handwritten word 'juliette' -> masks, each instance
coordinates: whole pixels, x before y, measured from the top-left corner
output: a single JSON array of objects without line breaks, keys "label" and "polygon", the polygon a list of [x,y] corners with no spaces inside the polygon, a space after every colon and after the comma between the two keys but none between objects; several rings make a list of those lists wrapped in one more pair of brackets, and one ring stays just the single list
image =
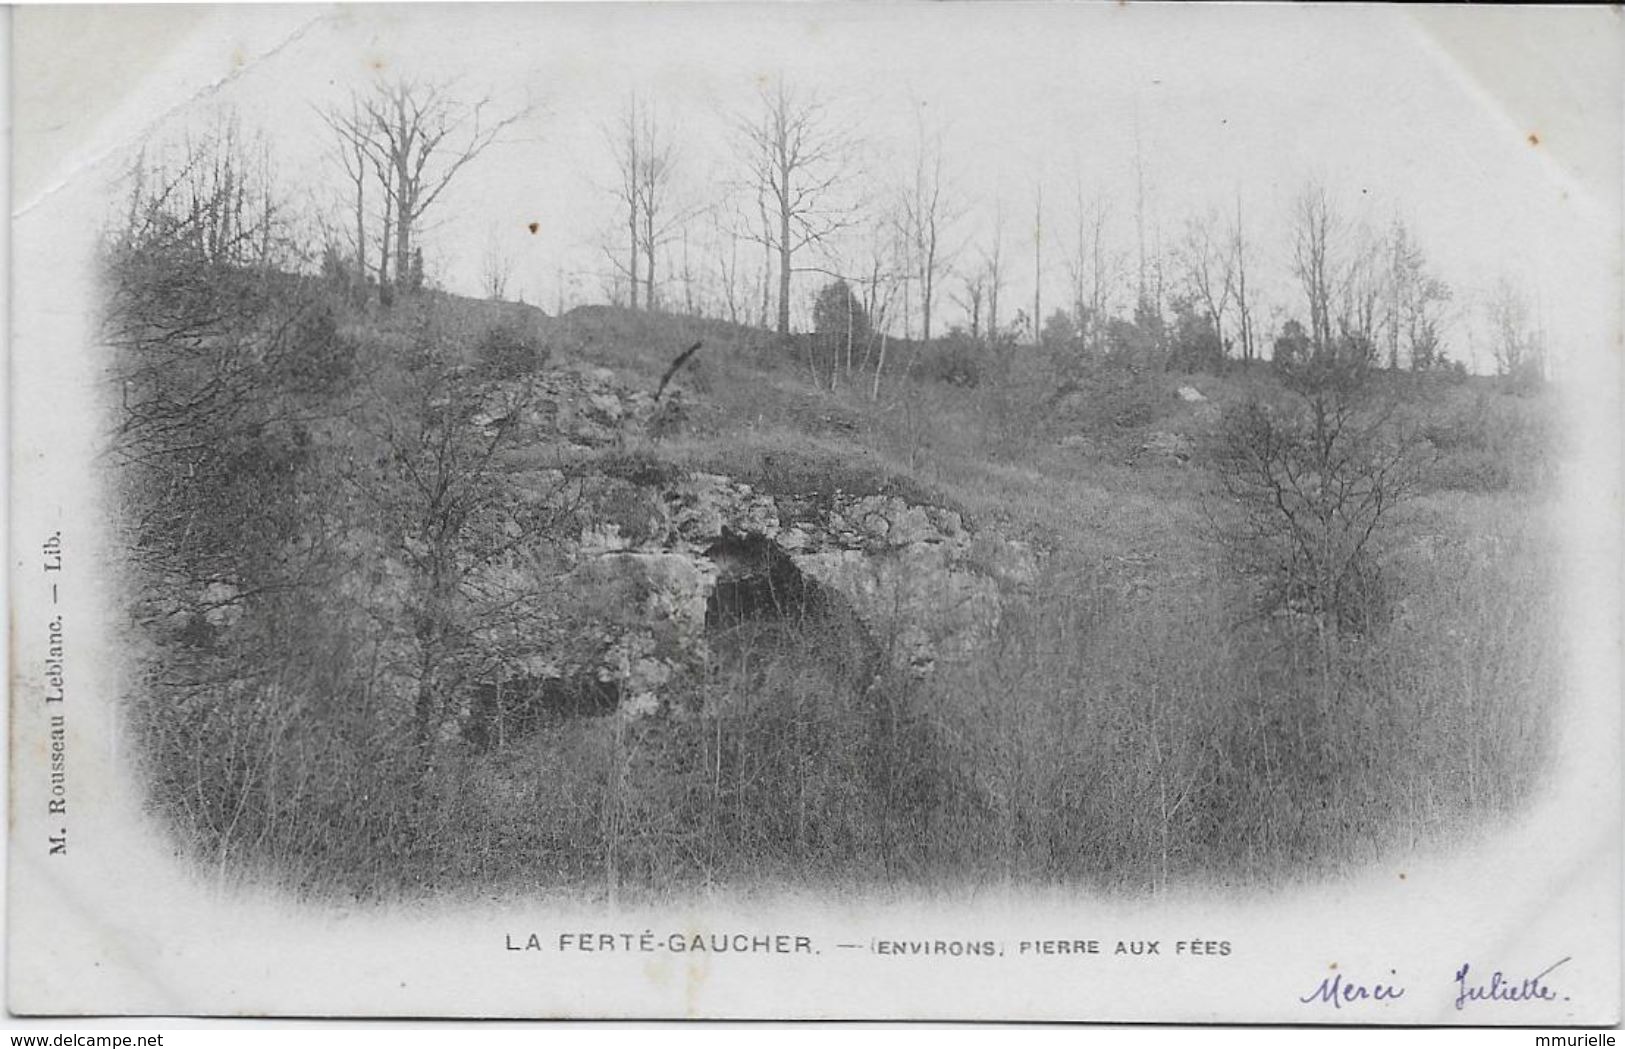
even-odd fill
[{"label": "handwritten word 'juliette'", "polygon": [[1487,983],[1468,983],[1472,966],[1464,962],[1454,976],[1458,992],[1455,1001],[1456,1010],[1463,1010],[1467,1004],[1482,1001],[1524,1002],[1531,1001],[1551,1001],[1559,997],[1558,992],[1542,982],[1548,975],[1572,959],[1566,956],[1534,976],[1515,982],[1498,970],[1492,973]]}]

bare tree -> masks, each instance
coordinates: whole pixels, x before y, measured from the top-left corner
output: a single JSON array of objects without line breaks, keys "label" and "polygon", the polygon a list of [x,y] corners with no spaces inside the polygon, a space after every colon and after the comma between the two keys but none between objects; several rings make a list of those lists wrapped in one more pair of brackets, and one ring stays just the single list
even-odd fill
[{"label": "bare tree", "polygon": [[1085,289],[1088,271],[1087,224],[1082,181],[1080,177],[1075,187],[1076,201],[1075,226],[1075,252],[1067,264],[1072,283],[1073,318],[1076,325],[1081,331],[1085,322],[1087,300]]},{"label": "bare tree", "polygon": [[863,265],[866,272],[859,282],[862,288],[862,306],[869,323],[864,356],[859,369],[867,373],[872,362],[871,400],[878,399],[879,388],[884,369],[889,339],[889,330],[898,293],[907,282],[907,239],[894,214],[877,213],[866,242],[869,251]]},{"label": "bare tree", "polygon": [[740,269],[740,238],[738,222],[723,219],[725,205],[709,211],[716,257],[717,274],[723,308],[730,323],[739,324],[746,305],[746,291]]},{"label": "bare tree", "polygon": [[348,110],[330,110],[320,112],[321,117],[338,137],[336,151],[349,183],[354,189],[353,217],[355,225],[353,237],[354,257],[357,277],[364,283],[367,275],[367,219],[366,190],[368,182],[374,177],[368,146],[370,138],[358,96],[351,92]]},{"label": "bare tree", "polygon": [[[646,106],[642,131],[643,143],[638,176],[638,202],[642,212],[641,238],[645,267],[645,305],[650,310],[656,306],[656,257],[661,248],[678,239],[690,215],[689,211],[673,206],[673,177],[676,167],[676,149],[674,139],[662,133],[653,108]],[[686,266],[686,237],[683,237],[684,257]]]},{"label": "bare tree", "polygon": [[[906,277],[900,277],[894,268],[889,275],[883,276],[876,270],[877,280],[882,281],[878,288],[871,318],[871,338],[878,332],[878,351],[874,357],[874,368],[870,394],[872,401],[878,401],[880,386],[886,362],[891,317],[899,288],[906,285]],[[868,355],[866,351],[865,366],[868,362]]]},{"label": "bare tree", "polygon": [[1390,371],[1397,371],[1400,366],[1400,344],[1402,340],[1401,302],[1404,296],[1401,285],[1412,261],[1420,263],[1420,254],[1411,243],[1407,230],[1401,220],[1395,217],[1384,246],[1387,264],[1385,298],[1385,329],[1387,348],[1387,366]]},{"label": "bare tree", "polygon": [[[300,421],[287,399],[273,394],[285,377],[328,349],[310,303],[262,275],[281,262],[267,253],[277,240],[271,232],[280,208],[258,136],[244,135],[234,114],[226,114],[200,133],[142,150],[133,167],[128,221],[107,246],[108,306],[102,333],[116,355],[111,368],[118,390],[118,424],[112,435],[112,453],[142,470],[159,470],[136,530],[157,524],[157,530],[135,540],[167,555],[212,539],[220,550],[235,546],[244,538],[240,521],[215,533],[209,524],[241,509],[195,497],[212,481],[236,483],[230,455]],[[255,473],[243,465],[241,483],[250,492]],[[170,502],[185,507],[183,516],[164,517]],[[274,452],[264,448],[261,463],[275,460]]]},{"label": "bare tree", "polygon": [[645,308],[655,308],[657,281],[657,261],[662,249],[679,238],[679,231],[692,213],[673,206],[672,196],[677,150],[673,136],[662,131],[654,106],[642,102],[634,92],[620,123],[605,134],[613,150],[619,178],[613,190],[619,206],[623,207],[628,251],[624,264],[611,249],[610,258],[630,282],[630,309],[638,309],[640,280],[643,288],[642,301]]},{"label": "bare tree", "polygon": [[849,211],[836,200],[836,192],[849,173],[851,148],[842,133],[835,127],[826,105],[816,96],[793,89],[780,76],[773,85],[760,90],[760,108],[755,118],[741,122],[741,158],[748,167],[750,183],[757,192],[762,229],[755,235],[770,257],[776,256],[778,284],[777,330],[782,335],[790,331],[791,282],[798,253],[810,246],[820,244],[849,224]]},{"label": "bare tree", "polygon": [[284,209],[275,191],[271,152],[267,141],[258,133],[245,133],[235,112],[223,112],[200,132],[185,134],[180,141],[141,152],[134,166],[128,228],[123,233],[132,243],[160,235],[178,247],[180,242],[199,259],[213,264],[270,266],[282,239]]},{"label": "bare tree", "polygon": [[[417,236],[424,216],[463,169],[497,141],[502,132],[522,116],[522,112],[494,118],[489,96],[466,105],[450,96],[450,85],[404,79],[378,82],[370,93],[357,98],[360,114],[358,132],[364,132],[365,147],[384,186],[393,219],[395,280],[410,283],[414,273],[421,274]],[[389,254],[390,227],[385,224],[385,256]]]},{"label": "bare tree", "polygon": [[1428,370],[1442,360],[1440,311],[1451,296],[1449,287],[1429,272],[1424,254],[1403,222],[1396,218],[1391,228],[1387,248],[1389,275],[1387,332],[1389,369],[1396,370],[1401,366],[1402,349],[1411,370]]},{"label": "bare tree", "polygon": [[1160,217],[1154,213],[1152,224],[1152,254],[1150,260],[1151,282],[1151,295],[1150,302],[1153,314],[1161,326],[1167,300],[1167,284],[1168,254],[1164,248]]},{"label": "bare tree", "polygon": [[1485,304],[1486,318],[1489,323],[1492,352],[1498,375],[1526,381],[1544,376],[1544,348],[1540,342],[1536,326],[1532,323],[1529,303],[1522,289],[1504,274],[1492,286]]},{"label": "bare tree", "polygon": [[503,383],[472,383],[455,365],[428,360],[411,369],[374,375],[366,433],[382,453],[361,463],[354,487],[388,525],[387,539],[413,573],[404,600],[414,653],[406,672],[413,682],[409,722],[410,742],[420,787],[435,762],[444,725],[460,716],[454,699],[486,662],[512,662],[518,638],[535,637],[547,598],[531,586],[513,586],[513,562],[544,547],[551,530],[568,512],[565,483],[546,490],[517,490],[504,479],[502,456],[532,439],[520,421],[537,394],[534,379]]},{"label": "bare tree", "polygon": [[1075,319],[1079,334],[1091,351],[1097,355],[1104,352],[1107,313],[1112,289],[1120,278],[1121,260],[1109,251],[1106,241],[1106,228],[1110,213],[1106,200],[1098,195],[1086,202],[1080,185],[1077,196],[1076,235],[1076,254],[1069,264],[1074,282]]},{"label": "bare tree", "polygon": [[983,304],[987,297],[988,279],[986,270],[979,268],[968,273],[962,279],[962,291],[954,296],[954,300],[965,312],[971,338],[976,341],[981,341],[982,335],[981,323]]},{"label": "bare tree", "polygon": [[1232,278],[1231,283],[1234,290],[1238,328],[1242,360],[1249,363],[1255,359],[1255,335],[1252,310],[1252,301],[1248,296],[1247,275],[1248,245],[1245,237],[1240,196],[1238,192],[1234,220],[1228,232],[1228,257],[1227,264]]},{"label": "bare tree", "polygon": [[390,167],[375,155],[373,159],[373,175],[380,189],[381,205],[380,232],[379,241],[380,245],[377,278],[381,300],[386,304],[391,300],[392,292],[390,273],[392,258],[392,238],[395,227],[395,214],[391,202],[393,198],[393,176]]},{"label": "bare tree", "polygon": [[1383,248],[1365,225],[1351,223],[1336,211],[1323,186],[1312,182],[1300,195],[1295,205],[1293,269],[1310,308],[1311,340],[1315,354],[1342,353],[1367,363],[1374,357],[1384,322],[1382,303],[1387,282]]},{"label": "bare tree", "polygon": [[697,274],[690,255],[689,231],[685,224],[680,231],[679,273],[684,295],[684,310],[687,315],[694,316],[700,315],[703,308],[697,295]]},{"label": "bare tree", "polygon": [[1341,351],[1367,363],[1374,363],[1378,346],[1383,339],[1387,318],[1383,305],[1389,283],[1385,245],[1363,224],[1346,228],[1342,265],[1335,273],[1337,293],[1335,327],[1342,342]]},{"label": "bare tree", "polygon": [[1042,341],[1041,327],[1042,317],[1041,304],[1042,282],[1042,184],[1036,188],[1034,231],[1034,279],[1035,283],[1032,321],[1033,341],[1036,345]]},{"label": "bare tree", "polygon": [[1179,281],[1187,295],[1203,309],[1221,347],[1227,347],[1224,327],[1232,296],[1232,277],[1231,256],[1219,239],[1216,216],[1209,215],[1190,219],[1175,253]]},{"label": "bare tree", "polygon": [[[1152,290],[1148,269],[1148,258],[1146,236],[1146,217],[1147,213],[1144,158],[1137,110],[1135,116],[1135,146],[1134,167],[1136,186],[1135,219],[1138,247],[1138,266],[1137,307],[1142,308],[1151,298]],[[1161,306],[1159,300],[1157,306],[1159,315]]]},{"label": "bare tree", "polygon": [[[621,124],[607,135],[614,152],[620,180],[615,189],[618,201],[625,209],[625,224],[627,239],[627,258],[624,264],[616,263],[630,281],[630,309],[637,310],[639,303],[638,289],[640,248],[642,241],[640,234],[640,198],[641,192],[640,137],[637,104],[637,96],[634,92],[629,98],[628,107]],[[609,252],[611,259],[615,259],[614,252]]]},{"label": "bare tree", "polygon": [[500,301],[506,297],[507,286],[512,272],[512,259],[503,246],[497,228],[488,229],[486,245],[482,260],[482,289],[489,299]]},{"label": "bare tree", "polygon": [[940,131],[928,133],[922,116],[917,113],[916,128],[916,148],[911,183],[904,192],[902,213],[913,248],[914,271],[919,281],[923,341],[929,342],[931,338],[934,301],[938,282],[951,263],[955,249],[947,243],[949,228],[959,215],[958,206],[952,200],[946,185]]},{"label": "bare tree", "polygon": [[1359,371],[1327,358],[1295,366],[1287,375],[1289,397],[1271,405],[1247,401],[1225,412],[1215,450],[1215,472],[1223,490],[1221,534],[1231,548],[1237,567],[1260,586],[1261,612],[1305,615],[1321,645],[1329,680],[1340,635],[1369,632],[1383,617],[1382,567],[1378,547],[1398,507],[1418,493],[1425,463],[1424,446],[1415,431],[1400,420],[1393,400],[1373,395]]},{"label": "bare tree", "polygon": [[989,247],[982,251],[982,262],[987,284],[988,306],[987,331],[990,341],[997,342],[999,338],[999,301],[1004,282],[1003,262],[1004,230],[1004,212],[1002,200],[995,200],[993,225]]},{"label": "bare tree", "polygon": [[768,329],[771,309],[774,265],[773,221],[769,214],[766,188],[758,184],[756,194],[756,205],[759,235],[754,237],[763,248],[762,268],[759,275],[760,309],[758,327]]},{"label": "bare tree", "polygon": [[1334,213],[1324,187],[1312,182],[1297,198],[1295,209],[1293,269],[1306,298],[1310,314],[1310,336],[1316,352],[1325,352],[1331,345],[1331,316],[1335,266],[1330,256],[1332,242],[1342,231],[1341,221]]}]

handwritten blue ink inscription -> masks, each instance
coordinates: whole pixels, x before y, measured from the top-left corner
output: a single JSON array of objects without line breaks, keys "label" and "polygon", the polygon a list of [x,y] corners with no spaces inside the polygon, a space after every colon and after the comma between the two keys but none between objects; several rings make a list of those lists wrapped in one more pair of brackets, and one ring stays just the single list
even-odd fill
[{"label": "handwritten blue ink inscription", "polygon": [[1464,962],[1454,976],[1457,989],[1455,1004],[1456,1010],[1463,1010],[1468,1004],[1484,1001],[1522,1002],[1557,1000],[1559,992],[1542,982],[1555,970],[1570,961],[1572,957],[1565,957],[1534,976],[1519,980],[1506,976],[1499,970],[1493,972],[1486,983],[1482,978],[1475,980],[1471,965]]},{"label": "handwritten blue ink inscription", "polygon": [[[1405,993],[1405,988],[1394,983],[1364,983],[1352,979],[1345,980],[1343,973],[1337,973],[1332,976],[1322,980],[1318,987],[1308,995],[1299,997],[1299,1001],[1304,1004],[1332,1004],[1335,1010],[1363,1001],[1387,1001],[1402,998]],[[1397,975],[1397,970],[1390,970],[1390,976]]]}]

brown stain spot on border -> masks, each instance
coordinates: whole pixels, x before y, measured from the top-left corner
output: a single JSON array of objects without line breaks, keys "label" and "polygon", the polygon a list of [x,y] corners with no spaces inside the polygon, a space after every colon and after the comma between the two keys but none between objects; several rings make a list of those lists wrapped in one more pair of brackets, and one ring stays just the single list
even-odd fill
[{"label": "brown stain spot on border", "polygon": [[539,222],[531,221],[527,227],[529,232],[534,235],[539,232]]},{"label": "brown stain spot on border", "polygon": [[1537,132],[1531,131],[1527,136],[1527,142],[1532,146],[1539,146],[1541,141]]},{"label": "brown stain spot on border", "polygon": [[[687,1009],[687,1014],[690,1019],[698,1019],[702,1014],[700,1007],[700,993],[707,981],[709,974],[710,951],[701,952],[685,952],[685,972],[684,993]],[[705,935],[704,930],[699,927],[698,923],[691,920],[685,923],[684,938],[690,941]]]}]

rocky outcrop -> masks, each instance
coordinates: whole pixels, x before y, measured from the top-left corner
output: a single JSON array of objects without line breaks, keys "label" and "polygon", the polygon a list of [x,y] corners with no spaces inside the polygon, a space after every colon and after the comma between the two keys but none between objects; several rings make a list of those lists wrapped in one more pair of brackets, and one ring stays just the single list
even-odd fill
[{"label": "rocky outcrop", "polygon": [[683,393],[677,389],[668,391],[659,403],[649,392],[629,389],[618,383],[612,370],[598,367],[578,367],[539,372],[531,376],[494,384],[472,423],[491,433],[498,424],[517,415],[517,422],[535,433],[579,447],[594,448],[612,445],[660,427],[669,416],[683,412]]},{"label": "rocky outcrop", "polygon": [[[1037,574],[1036,558],[1027,546],[992,535],[973,536],[954,510],[913,504],[892,495],[836,496],[823,505],[767,494],[717,474],[695,473],[649,494],[645,509],[657,518],[639,522],[632,536],[623,524],[596,522],[583,531],[576,554],[580,564],[565,585],[588,589],[607,563],[641,576],[642,609],[651,633],[657,624],[700,664],[706,631],[717,627],[720,609],[733,616],[844,615],[829,610],[834,597],[861,623],[880,658],[895,667],[925,674],[940,659],[964,659],[988,641],[998,627],[1003,596],[1031,585]],[[654,675],[633,673],[640,687]],[[650,705],[638,687],[639,706]]]},{"label": "rocky outcrop", "polygon": [[956,511],[913,504],[895,495],[836,496],[822,505],[764,494],[720,476],[701,474],[688,479],[680,491],[677,535],[680,542],[727,532],[758,536],[771,543],[802,575],[842,598],[868,630],[880,652],[891,665],[923,674],[940,658],[963,658],[990,639],[998,624],[1002,593],[1030,585],[1036,576],[1036,561],[1027,546],[994,536],[973,537]]},{"label": "rocky outcrop", "polygon": [[[477,740],[487,743],[498,730],[478,710],[501,711],[505,727],[534,725],[541,716],[602,713],[611,708],[634,715],[691,709],[716,654],[742,626],[767,624],[781,638],[816,633],[837,679],[864,688],[886,667],[917,675],[929,674],[939,661],[967,659],[995,636],[1005,602],[1037,579],[1038,561],[1029,547],[991,533],[973,534],[956,511],[887,494],[766,492],[721,474],[650,468],[589,475],[584,479],[582,525],[563,553],[566,570],[533,585],[552,589],[562,607],[555,650],[574,654],[529,665],[509,682],[487,682],[468,708]],[[565,407],[542,397],[528,423],[554,427],[567,441],[598,444],[617,413],[633,426],[647,409],[635,395],[617,394],[610,404],[607,378],[578,372],[574,378],[550,378],[543,388],[560,392],[597,390],[599,397]],[[504,707],[494,693],[519,697],[520,709]]]},{"label": "rocky outcrop", "polygon": [[[499,731],[478,710],[501,711],[507,733],[555,716],[621,711],[632,716],[689,709],[719,642],[743,624],[771,622],[791,631],[817,631],[841,680],[861,689],[886,667],[917,675],[929,674],[939,661],[969,658],[995,636],[1006,600],[1035,583],[1038,561],[1027,545],[990,534],[974,535],[950,509],[912,504],[895,495],[838,496],[821,506],[764,493],[720,475],[698,473],[657,488],[639,488],[648,517],[633,529],[595,517],[569,549],[570,570],[547,585],[576,608],[563,617],[558,650],[574,650],[579,657],[533,664],[515,681],[485,683],[470,709],[477,741],[485,742]],[[521,705],[501,707],[489,695],[500,687]]]}]

